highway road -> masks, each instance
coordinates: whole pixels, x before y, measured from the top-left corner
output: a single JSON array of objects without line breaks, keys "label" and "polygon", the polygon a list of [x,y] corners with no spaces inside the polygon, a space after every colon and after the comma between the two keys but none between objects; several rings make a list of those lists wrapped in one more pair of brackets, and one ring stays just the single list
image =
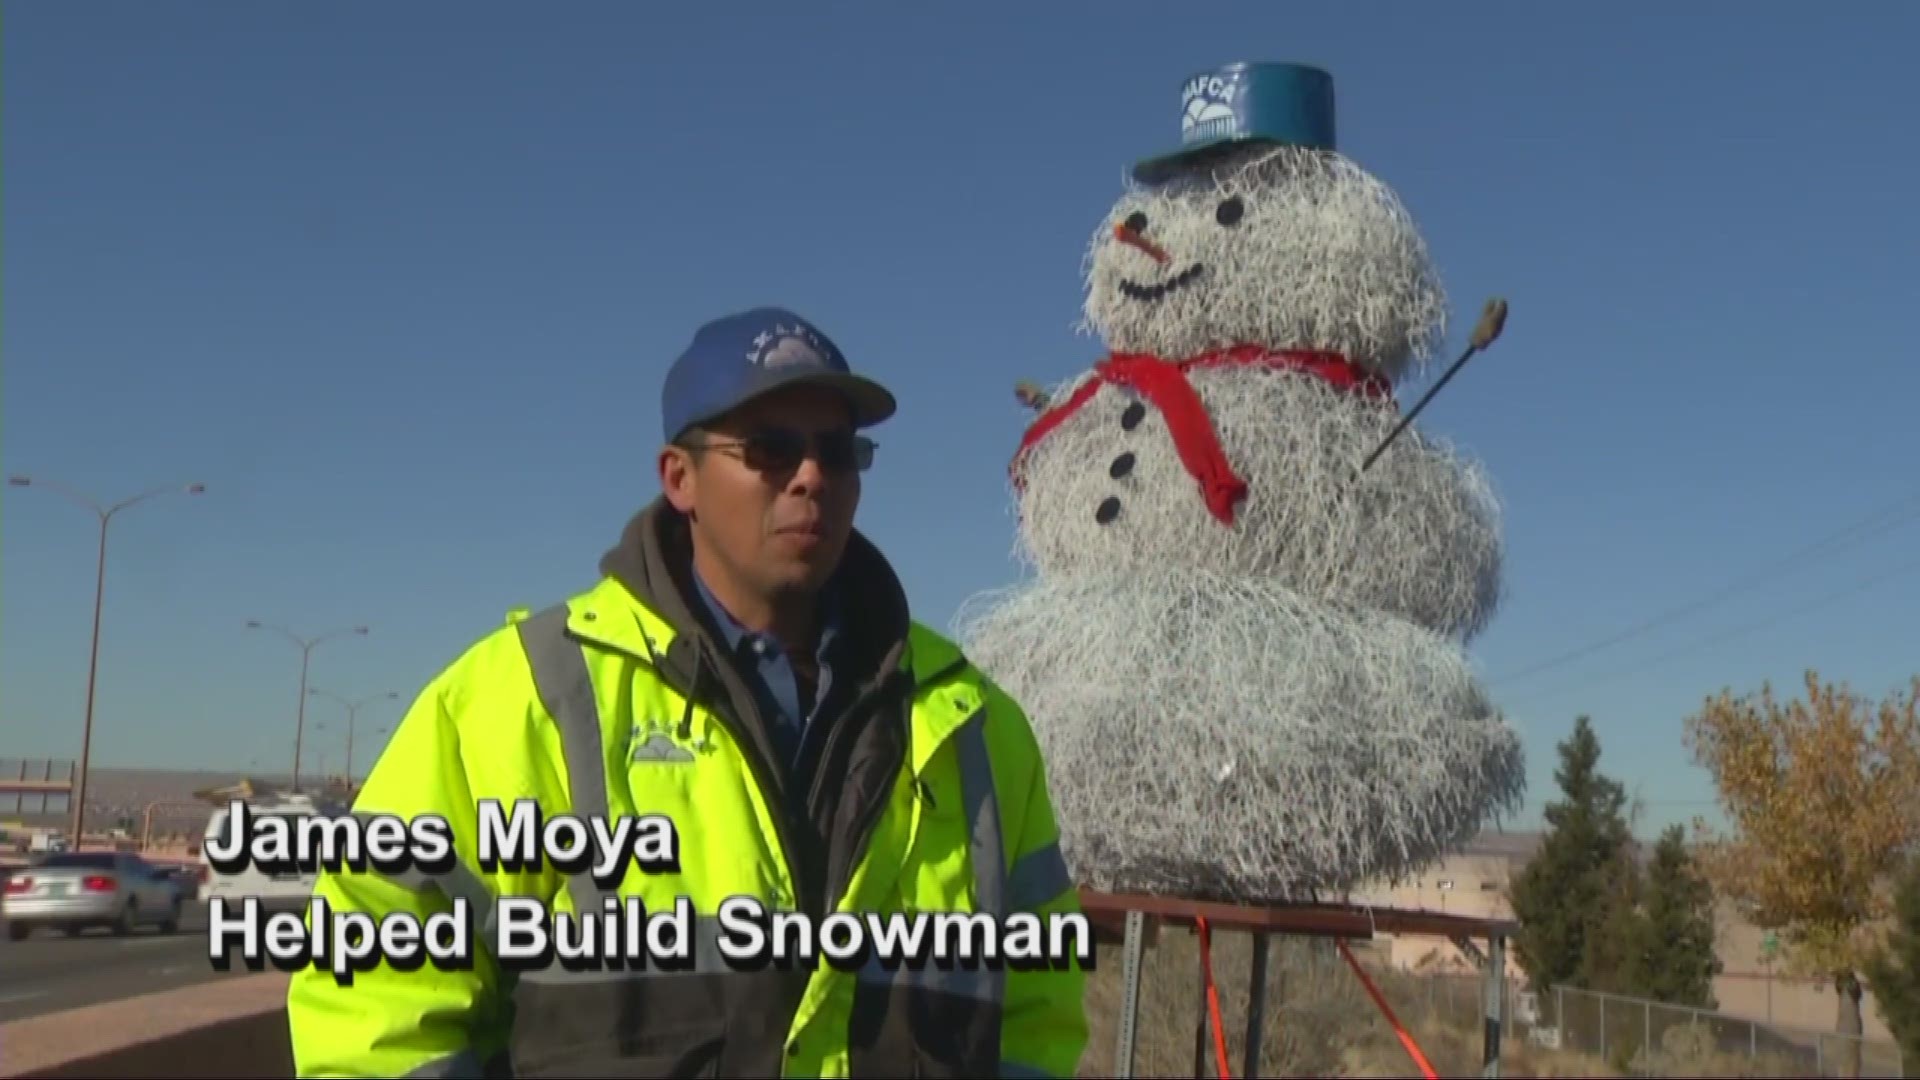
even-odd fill
[{"label": "highway road", "polygon": [[[211,967],[208,957],[206,904],[191,905],[177,934],[163,934],[152,928],[141,928],[128,937],[115,937],[105,930],[90,930],[76,938],[44,929],[17,943],[0,936],[0,1023],[226,977]],[[248,973],[235,956],[234,974]]]}]

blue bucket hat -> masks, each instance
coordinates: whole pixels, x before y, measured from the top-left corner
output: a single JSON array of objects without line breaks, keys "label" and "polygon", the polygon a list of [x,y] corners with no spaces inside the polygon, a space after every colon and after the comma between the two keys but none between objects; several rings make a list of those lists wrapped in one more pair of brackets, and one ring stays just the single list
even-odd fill
[{"label": "blue bucket hat", "polygon": [[1132,171],[1135,181],[1154,186],[1238,144],[1261,142],[1330,151],[1336,150],[1333,77],[1321,68],[1295,63],[1242,61],[1190,76],[1181,86],[1181,146],[1176,150],[1138,163]]},{"label": "blue bucket hat", "polygon": [[715,419],[764,394],[796,385],[817,385],[838,392],[850,403],[856,427],[866,427],[889,418],[897,408],[893,395],[875,381],[852,372],[841,350],[818,327],[790,310],[778,307],[761,307],[719,318],[702,326],[666,374],[662,391],[663,438],[670,443],[692,427]]}]

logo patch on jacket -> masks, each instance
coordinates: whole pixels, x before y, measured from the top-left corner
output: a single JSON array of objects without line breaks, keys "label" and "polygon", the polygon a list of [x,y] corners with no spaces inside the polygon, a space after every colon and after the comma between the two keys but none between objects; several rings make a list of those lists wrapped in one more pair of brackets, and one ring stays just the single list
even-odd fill
[{"label": "logo patch on jacket", "polygon": [[630,763],[647,762],[677,763],[694,761],[694,755],[674,742],[663,732],[656,730],[642,739],[640,735],[640,729],[636,727],[633,733]]}]

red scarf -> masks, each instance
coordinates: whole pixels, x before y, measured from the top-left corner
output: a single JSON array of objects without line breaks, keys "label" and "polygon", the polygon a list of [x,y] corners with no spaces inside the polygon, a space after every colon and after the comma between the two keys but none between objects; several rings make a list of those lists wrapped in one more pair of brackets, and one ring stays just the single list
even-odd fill
[{"label": "red scarf", "polygon": [[1161,411],[1184,468],[1198,482],[1209,513],[1224,524],[1233,524],[1236,504],[1246,495],[1247,484],[1233,472],[1201,399],[1186,376],[1189,369],[1227,364],[1257,365],[1301,371],[1320,377],[1339,389],[1377,400],[1391,400],[1391,384],[1335,353],[1303,350],[1271,351],[1247,344],[1171,362],[1147,354],[1114,354],[1095,364],[1095,377],[1083,383],[1067,400],[1048,407],[1025,432],[1013,461],[1015,485],[1022,484],[1017,466],[1027,450],[1086,403],[1106,383],[1135,391]]}]

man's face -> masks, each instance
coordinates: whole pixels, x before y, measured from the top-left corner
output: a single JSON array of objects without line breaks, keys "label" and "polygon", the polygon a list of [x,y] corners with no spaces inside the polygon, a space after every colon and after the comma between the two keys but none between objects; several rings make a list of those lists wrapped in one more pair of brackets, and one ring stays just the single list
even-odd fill
[{"label": "man's face", "polygon": [[[701,450],[667,447],[660,457],[662,488],[673,506],[688,515],[704,547],[733,575],[765,597],[817,590],[835,570],[845,549],[862,488],[860,472],[850,467],[835,469],[823,464],[819,438],[852,436],[851,412],[840,397],[819,387],[798,386],[758,398],[706,428],[689,432],[682,442]],[[808,452],[795,464],[763,451],[795,435],[807,439]]]}]

